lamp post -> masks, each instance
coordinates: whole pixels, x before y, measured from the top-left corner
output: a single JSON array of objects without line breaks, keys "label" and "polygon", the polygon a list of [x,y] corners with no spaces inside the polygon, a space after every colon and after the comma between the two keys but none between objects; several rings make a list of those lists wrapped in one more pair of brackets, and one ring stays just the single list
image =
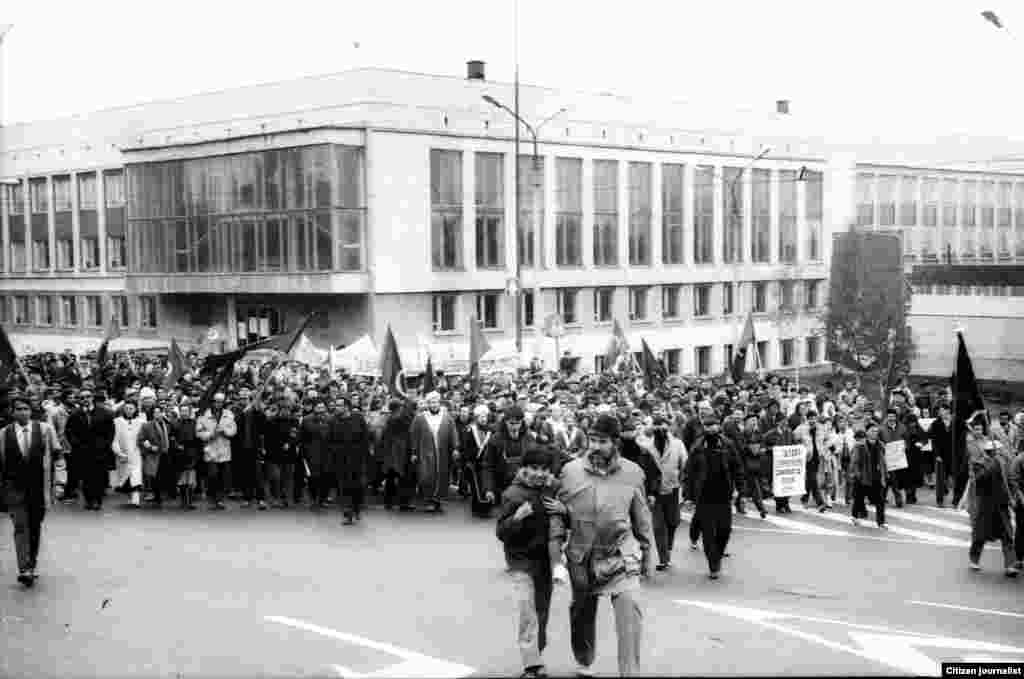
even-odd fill
[{"label": "lamp post", "polygon": [[516,325],[515,330],[515,343],[517,354],[522,352],[522,306],[521,302],[522,286],[520,245],[520,208],[521,200],[519,176],[520,136],[520,126],[525,127],[532,139],[533,209],[533,222],[536,227],[540,222],[540,201],[539,196],[542,183],[540,172],[540,164],[538,134],[543,125],[567,111],[566,107],[561,108],[541,121],[535,127],[521,117],[518,110],[519,93],[518,72],[517,66],[515,85],[515,111],[488,94],[483,96],[483,101],[509,114],[517,122],[514,141],[514,166],[515,200],[514,210],[515,218],[515,246],[513,255],[515,259],[515,288],[514,295]]}]

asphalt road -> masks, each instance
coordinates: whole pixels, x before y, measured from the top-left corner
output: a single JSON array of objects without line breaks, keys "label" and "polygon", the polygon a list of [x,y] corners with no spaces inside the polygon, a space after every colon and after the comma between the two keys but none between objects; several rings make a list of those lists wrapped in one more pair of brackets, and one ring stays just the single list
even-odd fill
[{"label": "asphalt road", "polygon": [[[454,502],[444,516],[396,514],[372,507],[358,526],[343,527],[338,510],[295,509],[259,512],[230,503],[228,511],[183,513],[176,509],[130,511],[111,506],[99,514],[65,506],[48,514],[38,584],[31,591],[18,586],[9,521],[0,544],[0,674],[4,677],[200,677],[479,676],[516,675],[521,671],[514,639],[514,601],[493,523],[470,519],[466,506]],[[937,674],[939,661],[981,658],[1024,661],[1024,581],[1004,578],[997,549],[986,550],[981,574],[967,570],[966,516],[919,505],[890,517],[891,531],[852,527],[845,516],[798,512],[784,517],[738,517],[722,579],[709,582],[702,552],[690,551],[683,522],[671,571],[656,574],[642,592],[645,620],[644,671],[654,675],[852,675]],[[568,638],[568,592],[555,594],[546,660],[551,675],[571,675],[574,669]],[[614,625],[609,603],[600,603],[597,673],[616,672]]]}]

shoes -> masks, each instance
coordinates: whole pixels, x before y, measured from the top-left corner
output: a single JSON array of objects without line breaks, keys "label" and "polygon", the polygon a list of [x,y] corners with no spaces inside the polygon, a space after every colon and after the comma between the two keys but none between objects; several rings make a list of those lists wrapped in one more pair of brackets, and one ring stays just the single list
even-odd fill
[{"label": "shoes", "polygon": [[852,524],[856,527],[860,527],[860,519],[856,517],[852,517],[851,520]]},{"label": "shoes", "polygon": [[691,542],[690,547],[690,548],[692,551],[696,551],[698,548],[698,543],[696,542]]},{"label": "shoes", "polygon": [[251,501],[246,501],[242,503],[241,508],[246,509],[251,507]]},{"label": "shoes", "polygon": [[723,552],[722,557],[725,558],[729,558],[731,557],[731,553],[725,552]]},{"label": "shoes", "polygon": [[258,510],[260,511],[264,511],[268,509],[266,502],[261,500],[258,504]]},{"label": "shoes", "polygon": [[17,577],[17,581],[21,584],[26,587],[30,587],[34,584],[32,576],[26,571],[22,571]]},{"label": "shoes", "polygon": [[765,510],[761,509],[763,510],[760,510],[760,517],[762,520],[766,519],[767,514]]},{"label": "shoes", "polygon": [[1015,578],[1019,575],[1020,571],[1018,567],[1012,565],[1012,567],[1005,569],[1005,576],[1009,578]]},{"label": "shoes", "polygon": [[884,531],[888,531],[889,530],[889,526],[884,523],[880,523],[882,524],[878,524],[878,528]]},{"label": "shoes", "polygon": [[823,505],[818,508],[819,513],[824,513],[830,510],[832,508],[827,505]]},{"label": "shoes", "polygon": [[525,679],[531,679],[548,676],[545,671],[543,666],[532,666],[525,669],[521,677]]},{"label": "shoes", "polygon": [[578,663],[576,668],[575,675],[578,677],[593,677],[594,673],[589,666],[583,665]]},{"label": "shoes", "polygon": [[982,570],[981,564],[975,561],[971,561],[970,563],[969,561],[969,566],[970,570],[977,572]]},{"label": "shoes", "polygon": [[720,575],[718,571],[711,571],[709,574],[709,579],[714,580],[715,580],[719,579]]},{"label": "shoes", "polygon": [[668,569],[669,568],[669,564],[661,563],[656,566],[656,570],[659,571],[664,571]]}]

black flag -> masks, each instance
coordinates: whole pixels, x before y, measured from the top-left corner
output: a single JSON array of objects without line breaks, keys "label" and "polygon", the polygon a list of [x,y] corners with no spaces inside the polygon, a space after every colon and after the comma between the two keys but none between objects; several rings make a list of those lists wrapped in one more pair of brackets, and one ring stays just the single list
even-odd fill
[{"label": "black flag", "polygon": [[955,371],[952,377],[953,408],[955,416],[958,422],[964,422],[974,413],[985,408],[983,399],[973,370],[973,366],[967,350],[962,332],[957,331],[958,346]]}]

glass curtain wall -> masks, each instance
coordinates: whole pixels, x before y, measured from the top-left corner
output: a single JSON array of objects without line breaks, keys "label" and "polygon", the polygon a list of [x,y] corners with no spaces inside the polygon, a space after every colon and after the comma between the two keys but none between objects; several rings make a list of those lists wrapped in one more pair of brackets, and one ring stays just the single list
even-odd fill
[{"label": "glass curtain wall", "polygon": [[363,236],[365,228],[365,201],[362,148],[322,145],[188,160],[129,165],[129,271],[142,274],[195,273],[278,273],[360,271],[363,267]]}]

